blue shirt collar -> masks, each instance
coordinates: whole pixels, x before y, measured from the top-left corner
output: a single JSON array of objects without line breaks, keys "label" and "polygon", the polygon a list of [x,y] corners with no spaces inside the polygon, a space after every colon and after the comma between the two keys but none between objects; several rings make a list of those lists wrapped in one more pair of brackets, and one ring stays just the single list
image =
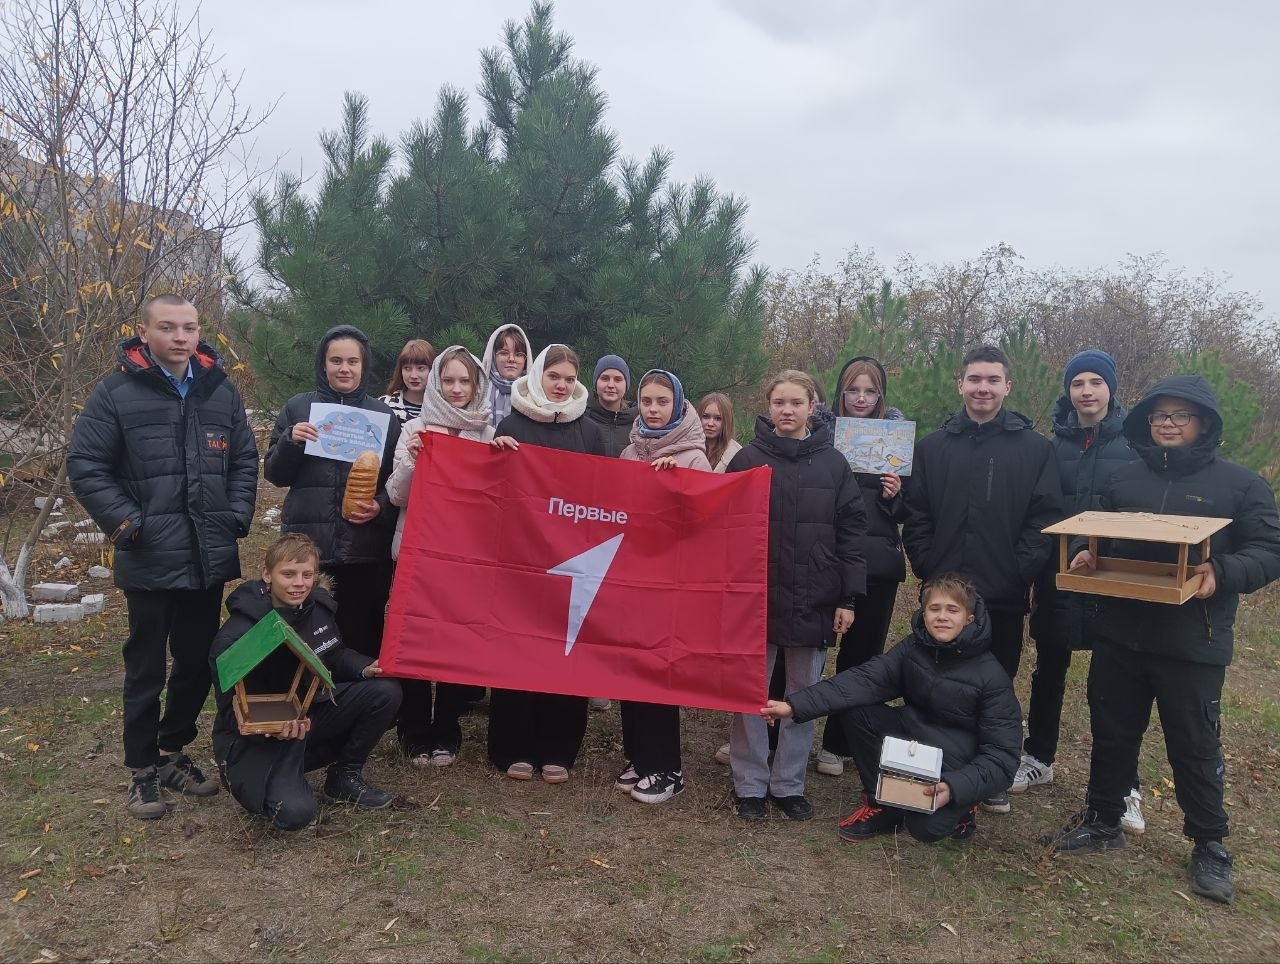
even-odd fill
[{"label": "blue shirt collar", "polygon": [[161,366],[161,370],[165,376],[176,389],[183,398],[185,398],[194,380],[192,362],[189,358],[187,369],[184,378],[180,380],[173,375],[166,369]]}]

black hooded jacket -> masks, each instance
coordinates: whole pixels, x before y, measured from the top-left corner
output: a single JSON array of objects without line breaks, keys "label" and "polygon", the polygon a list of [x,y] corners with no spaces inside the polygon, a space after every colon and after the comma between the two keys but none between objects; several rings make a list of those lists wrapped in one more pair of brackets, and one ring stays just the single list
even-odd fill
[{"label": "black hooded jacket", "polygon": [[[1122,433],[1127,410],[1113,399],[1107,415],[1094,429],[1080,427],[1078,415],[1066,395],[1059,398],[1053,413],[1053,445],[1063,492],[1063,517],[1068,518],[1081,512],[1099,509],[1106,484],[1117,470],[1139,458]],[[1029,629],[1038,644],[1081,650],[1090,646],[1086,623],[1097,616],[1097,597],[1085,594],[1057,591],[1055,582],[1059,561],[1054,552],[1036,582]]]},{"label": "black hooded jacket", "polygon": [[202,341],[190,361],[193,381],[184,400],[137,336],[122,340],[117,347],[118,369],[98,383],[75,423],[67,457],[67,473],[74,495],[115,546],[114,571],[116,585],[127,590],[209,589],[241,575],[237,540],[248,533],[256,504],[258,452],[238,390],[227,377],[216,351]]},{"label": "black hooded jacket", "polygon": [[[336,686],[336,697],[322,686],[315,700],[341,699],[343,684],[362,680],[362,670],[374,660],[343,645],[336,621],[337,603],[325,588],[316,586],[302,604],[295,608],[278,608],[264,581],[255,578],[239,585],[225,600],[229,616],[212,642],[209,658],[217,707],[212,733],[213,752],[233,786],[235,797],[261,813],[270,772],[284,746],[281,741],[264,736],[240,734],[233,710],[234,690],[223,692],[218,685],[217,658],[274,608],[304,640],[309,644],[329,670]],[[244,677],[245,689],[251,694],[288,692],[299,662],[283,645]],[[314,677],[305,671],[299,688],[304,692]]]},{"label": "black hooded jacket", "polygon": [[[868,580],[900,582],[905,579],[906,567],[899,527],[906,515],[902,492],[889,502],[881,498],[882,488],[879,475],[855,472],[854,476],[859,486],[867,518],[866,534],[862,542],[862,552],[866,564]],[[883,418],[890,420],[900,420],[905,417],[899,409],[887,405],[887,374],[878,360],[870,356],[858,356],[849,360],[842,368],[836,380],[833,393],[834,413],[837,417],[851,417],[845,411],[840,388],[848,368],[856,362],[863,361],[873,363],[880,370],[881,384],[886,386],[886,403]]]},{"label": "black hooded jacket", "polygon": [[[1207,381],[1199,375],[1178,375],[1162,380],[1146,392],[1123,422],[1124,434],[1141,459],[1115,471],[1104,490],[1100,506],[1103,510],[1227,518],[1233,521],[1211,538],[1210,553],[1217,589],[1208,599],[1192,599],[1181,606],[1099,597],[1098,638],[1115,645],[1198,663],[1228,665],[1233,658],[1233,629],[1240,594],[1254,592],[1280,577],[1280,527],[1274,494],[1260,475],[1218,456],[1223,427],[1219,405]],[[1164,449],[1153,440],[1147,418],[1160,396],[1182,399],[1198,407],[1204,424],[1201,437],[1190,445]],[[1176,562],[1177,548],[1165,544],[1114,540],[1100,544],[1100,554],[1159,562]],[[1190,547],[1190,566],[1203,562],[1198,546]]]},{"label": "black hooded jacket", "polygon": [[[264,477],[277,486],[290,488],[284,500],[282,532],[303,532],[318,544],[321,565],[380,562],[390,563],[390,549],[399,510],[388,499],[384,484],[391,472],[401,424],[386,404],[366,393],[371,360],[367,337],[356,327],[344,325],[331,328],[322,339],[316,354],[316,390],[292,396],[278,415],[264,462]],[[340,514],[350,463],[304,454],[304,443],[293,440],[291,433],[295,423],[308,421],[312,402],[329,402],[392,415],[383,447],[376,496],[381,511],[371,522],[358,525],[347,522]],[[353,338],[361,345],[364,358],[361,383],[356,391],[341,396],[331,388],[326,377],[324,361],[328,345],[337,338]]]},{"label": "black hooded jacket", "polygon": [[815,426],[807,439],[780,438],[767,418],[759,416],[755,425],[756,437],[729,462],[728,473],[769,465],[771,469],[768,562],[768,644],[786,647],[826,647],[834,640],[833,620],[836,607],[854,609],[856,596],[866,593],[866,572],[860,546],[866,530],[866,516],[857,483],[844,456],[834,449],[831,430],[825,425]]},{"label": "black hooded jacket", "polygon": [[585,416],[598,426],[604,445],[604,455],[616,459],[630,443],[630,434],[632,426],[638,414],[638,406],[625,404],[620,411],[615,412],[603,407],[593,392],[588,400]]},{"label": "black hooded jacket", "polygon": [[1040,530],[1062,519],[1062,493],[1052,446],[1048,440],[1034,432],[1029,418],[1003,407],[993,420],[982,424],[973,422],[963,409],[949,417],[940,429],[923,438],[914,450],[913,473],[906,482],[906,518],[903,525],[903,541],[914,572],[923,581],[941,572],[960,571],[974,582],[989,609],[1026,612],[1030,586],[1050,557],[1054,541]]},{"label": "black hooded jacket", "polygon": [[973,620],[951,644],[939,644],[927,633],[919,609],[912,618],[912,633],[885,653],[788,696],[797,723],[860,706],[883,704],[902,697],[908,737],[943,750],[942,779],[950,785],[954,803],[967,808],[1008,788],[1019,763],[1022,739],[1021,709],[1007,674],[990,652],[990,626],[984,603],[978,598]]}]

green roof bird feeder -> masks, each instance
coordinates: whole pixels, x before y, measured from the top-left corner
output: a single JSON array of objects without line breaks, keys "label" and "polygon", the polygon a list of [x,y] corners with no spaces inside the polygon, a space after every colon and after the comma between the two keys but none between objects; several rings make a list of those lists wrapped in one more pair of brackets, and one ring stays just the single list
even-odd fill
[{"label": "green roof bird feeder", "polygon": [[[332,677],[320,658],[276,611],[272,610],[231,646],[217,657],[216,666],[220,690],[226,692],[234,686],[234,712],[240,732],[245,735],[264,735],[279,734],[287,722],[305,719],[321,682],[332,689],[334,685]],[[247,694],[243,679],[282,645],[287,646],[300,663],[287,693]],[[312,673],[310,684],[303,698],[299,701],[298,694],[304,671]]]}]

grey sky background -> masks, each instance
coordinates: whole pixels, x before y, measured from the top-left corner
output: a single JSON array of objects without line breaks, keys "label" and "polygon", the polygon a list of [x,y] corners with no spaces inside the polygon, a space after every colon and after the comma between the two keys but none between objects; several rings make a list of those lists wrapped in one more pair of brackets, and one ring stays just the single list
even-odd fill
[{"label": "grey sky background", "polygon": [[[1280,314],[1280,200],[1276,186],[1280,140],[1280,4],[1245,2],[902,2],[647,0],[643,3],[559,0],[557,25],[575,38],[577,55],[596,64],[624,154],[644,157],[655,144],[674,151],[673,175],[682,181],[704,173],[748,200],[757,261],[776,269],[799,269],[817,254],[829,269],[853,243],[872,248],[888,263],[907,251],[928,262],[964,259],[997,241],[1007,241],[1033,265],[1091,266],[1114,263],[1129,253],[1165,252],[1173,265],[1231,275],[1230,286],[1260,294],[1272,316]],[[395,141],[415,119],[431,115],[439,87],[446,82],[470,92],[478,120],[479,50],[500,43],[502,23],[529,10],[523,0],[465,0],[459,3],[328,0],[217,0],[202,7],[202,20],[232,71],[244,70],[243,94],[257,105],[282,98],[258,140],[262,156],[282,155],[285,168],[314,176],[321,166],[317,133],[337,125],[344,90],[369,96],[374,129]]]}]

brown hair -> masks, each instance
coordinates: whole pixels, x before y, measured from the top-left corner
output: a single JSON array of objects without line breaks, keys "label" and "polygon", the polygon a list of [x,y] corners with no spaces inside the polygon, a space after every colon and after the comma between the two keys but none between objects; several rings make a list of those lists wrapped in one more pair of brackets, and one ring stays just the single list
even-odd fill
[{"label": "brown hair", "polygon": [[879,395],[878,402],[870,417],[874,419],[883,419],[886,404],[885,395],[885,387],[880,367],[870,360],[858,359],[849,363],[838,387],[834,408],[836,415],[842,417],[849,414],[845,409],[843,396],[845,392],[851,390],[851,386],[855,379],[862,375],[868,376]]},{"label": "brown hair", "polygon": [[408,364],[421,364],[430,367],[434,362],[436,355],[436,351],[432,345],[424,339],[411,339],[404,345],[397,358],[387,390],[387,394],[392,394],[403,391],[405,387],[402,371],[403,367]]},{"label": "brown hair", "polygon": [[637,388],[637,392],[647,385],[657,383],[669,389],[674,397],[675,391],[675,387],[671,380],[665,373],[657,371],[652,371],[645,374]]},{"label": "brown hair", "polygon": [[963,356],[959,373],[957,377],[963,379],[968,367],[973,364],[980,363],[993,363],[1002,365],[1006,379],[1011,379],[1011,363],[1006,353],[1000,347],[989,345],[983,345],[971,349]]},{"label": "brown hair", "polygon": [[728,446],[729,441],[735,438],[734,415],[732,402],[724,393],[712,392],[703,397],[696,408],[700,419],[709,405],[714,404],[718,407],[722,420],[721,433],[719,438],[713,443],[707,443],[707,456],[713,467],[718,464]]},{"label": "brown hair", "polygon": [[967,613],[974,614],[977,597],[976,586],[965,577],[955,572],[947,572],[931,578],[922,585],[920,592],[920,606],[926,605],[933,594],[940,594],[964,604]]},{"label": "brown hair", "polygon": [[310,537],[302,533],[287,533],[277,538],[266,550],[263,566],[267,571],[272,571],[282,562],[301,562],[313,559],[318,566],[319,554],[317,545]]},{"label": "brown hair", "polygon": [[151,319],[151,308],[155,305],[177,306],[186,305],[195,306],[187,299],[180,295],[172,293],[165,293],[150,298],[144,302],[141,308],[140,316],[144,325],[149,324]]},{"label": "brown hair", "polygon": [[773,391],[781,384],[790,383],[798,385],[804,389],[811,401],[817,402],[820,398],[816,383],[811,376],[798,370],[790,369],[781,371],[768,383],[765,393],[766,402],[771,396]]},{"label": "brown hair", "polygon": [[543,371],[555,365],[568,361],[574,366],[576,372],[581,372],[581,365],[579,357],[571,347],[561,344],[553,344],[547,348],[543,364]]},{"label": "brown hair", "polygon": [[[474,393],[479,392],[480,388],[481,374],[480,368],[469,350],[464,347],[457,347],[446,351],[440,361],[440,373],[442,378],[444,367],[449,361],[458,361],[463,365],[472,381],[473,389],[473,402],[475,398]],[[437,389],[443,395],[442,385],[437,385]]]},{"label": "brown hair", "polygon": [[494,345],[494,352],[507,348],[512,351],[522,351],[528,360],[529,347],[526,341],[514,327],[507,327],[498,337]]}]

